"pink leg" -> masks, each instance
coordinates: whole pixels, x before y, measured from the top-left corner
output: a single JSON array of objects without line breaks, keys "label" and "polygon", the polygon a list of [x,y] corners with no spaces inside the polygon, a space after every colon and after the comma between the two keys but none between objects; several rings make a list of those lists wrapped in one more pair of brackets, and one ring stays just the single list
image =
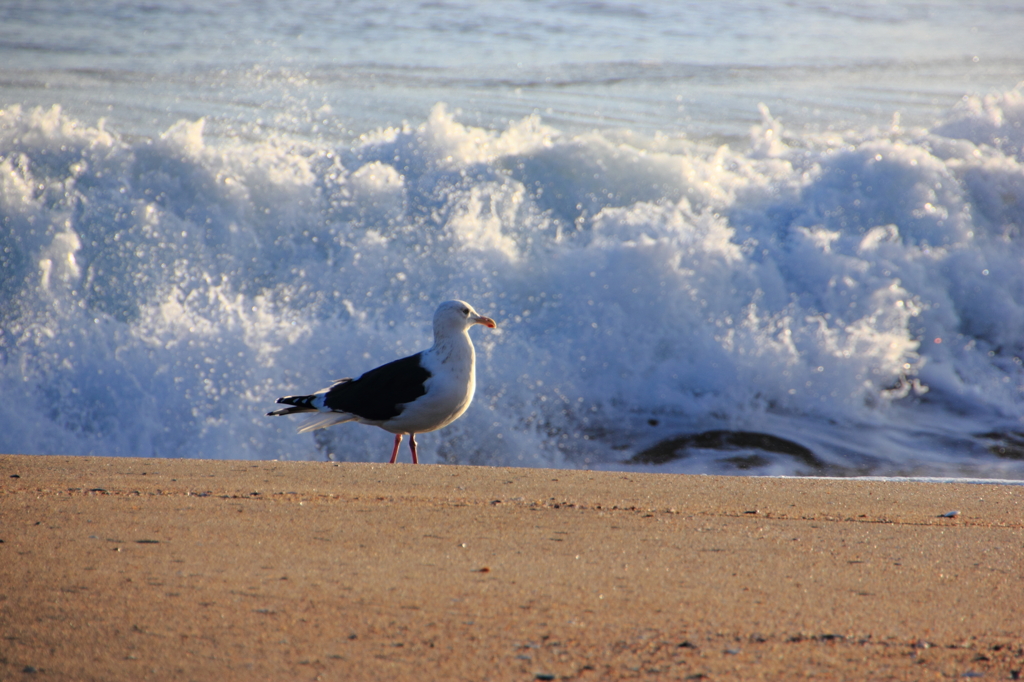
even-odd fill
[{"label": "pink leg", "polygon": [[394,463],[396,462],[400,444],[401,444],[403,438],[402,434],[396,434],[394,442],[394,446],[391,458],[389,463]]},{"label": "pink leg", "polygon": [[415,434],[410,434],[410,447],[412,455],[412,460],[414,464],[418,464],[417,443],[416,445]]}]

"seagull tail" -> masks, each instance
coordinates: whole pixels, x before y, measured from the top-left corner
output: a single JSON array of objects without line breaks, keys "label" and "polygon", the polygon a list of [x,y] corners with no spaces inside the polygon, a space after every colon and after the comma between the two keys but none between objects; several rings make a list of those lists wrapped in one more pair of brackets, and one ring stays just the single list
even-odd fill
[{"label": "seagull tail", "polygon": [[329,427],[336,424],[357,420],[357,416],[349,413],[330,410],[324,406],[325,394],[336,386],[352,381],[351,377],[333,381],[331,387],[323,389],[311,395],[297,395],[278,398],[276,402],[289,406],[266,413],[268,417],[304,413],[310,414],[297,431],[301,434]]},{"label": "seagull tail", "polygon": [[285,404],[291,407],[281,408],[268,413],[267,416],[278,416],[308,412],[316,412],[319,410],[311,403],[318,395],[305,395],[301,396],[289,396],[278,398],[276,402],[279,404]]}]

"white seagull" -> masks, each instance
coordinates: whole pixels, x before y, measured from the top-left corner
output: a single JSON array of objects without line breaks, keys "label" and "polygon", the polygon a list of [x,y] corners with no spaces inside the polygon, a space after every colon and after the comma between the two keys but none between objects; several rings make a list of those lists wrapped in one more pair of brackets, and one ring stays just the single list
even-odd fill
[{"label": "white seagull", "polygon": [[350,421],[377,426],[396,435],[390,463],[395,463],[403,436],[408,433],[413,463],[418,463],[416,434],[437,430],[455,421],[469,408],[475,391],[475,350],[468,332],[475,323],[496,329],[494,320],[480,315],[468,304],[457,299],[440,303],[433,317],[434,342],[431,348],[373,369],[356,379],[343,378],[311,395],[279,397],[276,402],[291,406],[270,412],[268,416],[313,413],[298,430],[303,433]]}]

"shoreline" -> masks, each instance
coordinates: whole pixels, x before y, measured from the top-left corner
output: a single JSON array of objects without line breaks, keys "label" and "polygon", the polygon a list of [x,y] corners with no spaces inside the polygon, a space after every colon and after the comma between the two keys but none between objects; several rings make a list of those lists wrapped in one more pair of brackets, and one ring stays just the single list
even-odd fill
[{"label": "shoreline", "polygon": [[0,622],[3,632],[0,677],[90,680],[187,679],[467,679],[793,679],[825,674],[833,679],[1018,678],[1024,669],[1020,604],[1024,603],[1024,493],[1016,484],[733,477],[454,466],[142,459],[2,455],[0,459]]}]

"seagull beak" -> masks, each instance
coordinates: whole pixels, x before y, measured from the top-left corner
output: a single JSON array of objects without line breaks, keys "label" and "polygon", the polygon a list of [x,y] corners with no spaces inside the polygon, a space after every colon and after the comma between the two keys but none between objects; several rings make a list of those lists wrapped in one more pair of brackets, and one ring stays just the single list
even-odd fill
[{"label": "seagull beak", "polygon": [[495,329],[494,328],[498,327],[493,319],[483,316],[477,316],[472,318],[471,318],[474,323],[483,325],[489,328]]}]

